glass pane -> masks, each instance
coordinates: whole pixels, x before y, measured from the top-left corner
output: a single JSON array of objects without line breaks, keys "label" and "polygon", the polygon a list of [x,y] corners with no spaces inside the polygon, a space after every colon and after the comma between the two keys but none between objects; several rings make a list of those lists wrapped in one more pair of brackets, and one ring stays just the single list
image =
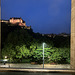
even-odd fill
[{"label": "glass pane", "polygon": [[20,0],[15,0],[15,2],[14,4],[14,0],[2,0],[1,3],[1,14],[2,12],[1,19],[1,45],[2,51],[1,51],[2,56],[0,60],[1,67],[5,67],[30,68],[59,68],[61,67],[66,68],[70,68],[70,36],[71,12],[71,0],[36,0],[23,0],[23,2]]}]

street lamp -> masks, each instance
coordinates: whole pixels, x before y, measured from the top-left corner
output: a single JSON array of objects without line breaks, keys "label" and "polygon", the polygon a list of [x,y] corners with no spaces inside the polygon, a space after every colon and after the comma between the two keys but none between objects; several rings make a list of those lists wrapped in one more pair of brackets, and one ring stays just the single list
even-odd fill
[{"label": "street lamp", "polygon": [[46,43],[43,43],[43,69],[44,67],[44,44]]},{"label": "street lamp", "polygon": [[9,55],[9,69],[10,67],[10,53]]}]

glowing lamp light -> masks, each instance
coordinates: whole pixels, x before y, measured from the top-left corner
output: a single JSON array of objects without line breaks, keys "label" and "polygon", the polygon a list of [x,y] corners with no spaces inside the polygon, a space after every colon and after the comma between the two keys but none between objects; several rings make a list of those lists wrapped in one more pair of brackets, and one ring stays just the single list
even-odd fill
[{"label": "glowing lamp light", "polygon": [[5,59],[7,59],[7,56],[5,56]]}]

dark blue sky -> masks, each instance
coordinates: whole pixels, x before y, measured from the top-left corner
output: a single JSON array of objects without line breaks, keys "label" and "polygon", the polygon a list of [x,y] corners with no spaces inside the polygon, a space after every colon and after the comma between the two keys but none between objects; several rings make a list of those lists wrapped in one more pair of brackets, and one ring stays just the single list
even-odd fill
[{"label": "dark blue sky", "polygon": [[49,33],[47,34],[52,33],[56,33],[56,34],[64,32],[69,33],[70,33],[71,17],[71,0],[1,0],[1,19],[3,19],[7,20],[11,17],[20,17],[25,21],[26,21],[27,26],[30,26],[30,24],[34,32],[45,33],[43,34]]}]

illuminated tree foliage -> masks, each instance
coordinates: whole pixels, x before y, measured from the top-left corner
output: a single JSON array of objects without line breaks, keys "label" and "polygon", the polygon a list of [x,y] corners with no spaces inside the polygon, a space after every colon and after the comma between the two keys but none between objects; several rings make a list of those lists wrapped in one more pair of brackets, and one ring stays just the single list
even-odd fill
[{"label": "illuminated tree foliage", "polygon": [[16,46],[15,50],[16,48],[16,58],[20,58],[18,59],[25,57],[25,58],[30,55],[30,51],[27,49],[25,45],[21,46]]}]

